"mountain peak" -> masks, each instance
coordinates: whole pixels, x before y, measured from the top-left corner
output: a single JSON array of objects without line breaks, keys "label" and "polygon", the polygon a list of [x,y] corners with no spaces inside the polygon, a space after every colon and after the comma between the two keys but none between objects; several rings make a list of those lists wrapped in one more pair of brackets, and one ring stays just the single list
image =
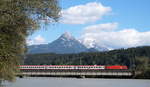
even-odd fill
[{"label": "mountain peak", "polygon": [[74,39],[74,37],[68,32],[66,32],[60,36],[60,39],[66,39],[71,40],[69,39]]},{"label": "mountain peak", "polygon": [[66,32],[59,37],[59,38],[52,42],[47,45],[43,46],[37,46],[37,48],[29,47],[32,49],[29,49],[29,53],[52,53],[50,52],[55,53],[61,53],[59,54],[63,53],[61,54],[68,53],[77,53],[84,52],[88,49],[86,47],[75,38],[68,32]]}]

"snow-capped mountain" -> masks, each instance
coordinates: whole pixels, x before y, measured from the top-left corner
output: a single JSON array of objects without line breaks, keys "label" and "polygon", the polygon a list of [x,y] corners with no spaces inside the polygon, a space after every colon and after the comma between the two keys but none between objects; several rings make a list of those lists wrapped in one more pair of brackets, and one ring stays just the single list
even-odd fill
[{"label": "snow-capped mountain", "polygon": [[102,51],[108,51],[109,49],[107,47],[99,45],[96,41],[97,40],[95,40],[91,38],[88,38],[80,40],[81,43],[85,45],[88,49],[94,48],[95,50]]},{"label": "snow-capped mountain", "polygon": [[70,33],[66,32],[67,33],[62,34],[60,37],[51,43],[47,44],[39,45],[33,45],[28,47],[29,49],[28,48],[28,53],[51,53],[49,52],[54,53],[64,53],[62,54],[67,53],[73,53],[86,52],[87,48],[81,43],[73,37]]},{"label": "snow-capped mountain", "polygon": [[93,52],[102,51],[100,52],[104,51],[108,51],[108,49],[106,47],[100,46],[98,44],[97,45],[95,41],[91,39],[85,40],[78,40],[71,35],[71,34],[67,32],[63,34],[57,39],[51,43],[47,44],[34,45],[28,46],[28,53],[56,53],[60,54],[71,53],[89,52]]}]

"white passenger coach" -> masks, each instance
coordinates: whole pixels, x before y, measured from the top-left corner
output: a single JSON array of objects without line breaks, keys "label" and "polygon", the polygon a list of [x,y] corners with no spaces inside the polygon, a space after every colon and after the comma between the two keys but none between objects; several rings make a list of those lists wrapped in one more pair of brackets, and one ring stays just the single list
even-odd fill
[{"label": "white passenger coach", "polygon": [[94,70],[105,69],[105,66],[99,65],[20,65],[19,68],[22,69],[88,69],[89,71],[89,69],[93,70],[94,68]]}]

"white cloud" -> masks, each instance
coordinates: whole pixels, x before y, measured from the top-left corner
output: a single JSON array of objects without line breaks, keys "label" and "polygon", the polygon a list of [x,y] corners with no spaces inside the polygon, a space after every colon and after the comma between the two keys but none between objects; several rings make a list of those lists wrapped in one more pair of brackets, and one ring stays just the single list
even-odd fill
[{"label": "white cloud", "polygon": [[46,44],[46,40],[40,35],[36,36],[35,38],[31,39],[27,39],[27,44],[30,45],[35,45],[42,44]]},{"label": "white cloud", "polygon": [[89,26],[84,29],[85,32],[96,32],[107,31],[111,31],[117,28],[118,27],[118,23],[115,22],[113,23],[100,24]]},{"label": "white cloud", "polygon": [[94,22],[100,19],[105,15],[109,13],[111,11],[111,7],[107,7],[103,5],[100,3],[95,2],[92,2],[88,3],[84,5],[79,5],[71,7],[67,9],[65,9],[61,11],[62,17],[62,18],[61,22],[67,24],[83,24],[91,22]]},{"label": "white cloud", "polygon": [[[116,30],[117,29],[117,25],[119,24],[116,23],[108,23],[104,24],[94,25],[94,28],[93,25],[85,28],[82,36],[81,37],[82,42],[88,46],[88,44],[89,44],[94,41],[96,43],[101,46],[103,46],[111,48],[124,48],[133,47],[137,46],[150,45],[150,38],[149,40],[150,35],[150,31],[144,32],[140,32],[135,29],[131,28],[132,29],[128,29]],[[103,27],[100,26],[103,25]]]}]

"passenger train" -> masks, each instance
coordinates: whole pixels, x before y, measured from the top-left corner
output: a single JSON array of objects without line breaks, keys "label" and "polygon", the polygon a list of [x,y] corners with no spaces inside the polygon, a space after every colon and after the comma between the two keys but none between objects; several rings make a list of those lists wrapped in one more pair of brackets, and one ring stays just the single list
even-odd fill
[{"label": "passenger train", "polygon": [[109,69],[109,70],[113,69],[117,69],[118,71],[118,69],[125,70],[129,68],[127,66],[117,65],[108,66],[100,65],[21,65],[19,66],[20,70],[31,70],[29,69],[33,70],[37,70],[35,69],[39,70],[40,69],[41,70],[42,69],[46,70],[44,69],[51,70],[100,70]]}]

